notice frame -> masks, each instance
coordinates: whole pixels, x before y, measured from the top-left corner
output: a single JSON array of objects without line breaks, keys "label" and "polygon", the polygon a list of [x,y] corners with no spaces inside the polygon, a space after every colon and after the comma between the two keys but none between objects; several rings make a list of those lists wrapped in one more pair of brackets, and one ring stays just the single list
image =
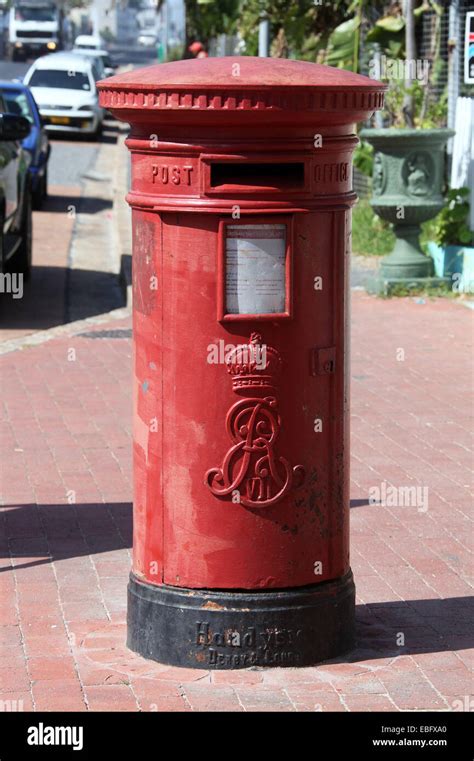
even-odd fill
[{"label": "notice frame", "polygon": [[[293,262],[293,218],[277,214],[270,216],[246,215],[244,219],[221,220],[219,223],[218,238],[217,287],[217,318],[219,322],[236,321],[279,321],[291,319],[293,306],[292,292]],[[259,238],[267,244],[270,237],[265,237],[265,230],[273,232],[284,227],[284,282],[279,285],[280,274],[279,269],[280,250],[274,246],[272,255],[279,275],[274,283],[274,298],[281,309],[266,311],[237,311],[235,304],[239,286],[233,280],[235,268],[242,264],[242,257],[245,253],[246,243],[253,247],[253,264],[248,265],[248,273],[252,275],[252,266],[258,270],[258,243],[254,242]],[[265,275],[265,266],[270,265],[269,252],[262,250],[262,267],[261,272]],[[241,244],[239,254],[229,241],[237,238]],[[261,298],[263,304],[272,298],[267,288]],[[252,229],[258,232],[258,238],[252,239]],[[236,232],[240,226],[242,230],[242,236],[237,236]],[[227,308],[229,299],[233,304],[231,309]],[[242,301],[246,302],[244,290]],[[236,264],[236,256],[240,257]]]}]

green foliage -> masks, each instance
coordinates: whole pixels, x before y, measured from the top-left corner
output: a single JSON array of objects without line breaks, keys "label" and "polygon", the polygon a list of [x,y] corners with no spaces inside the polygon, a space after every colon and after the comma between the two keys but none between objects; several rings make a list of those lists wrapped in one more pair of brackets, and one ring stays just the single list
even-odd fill
[{"label": "green foliage", "polygon": [[427,106],[425,113],[422,111],[419,117],[415,116],[415,126],[427,129],[441,127],[446,125],[448,106],[448,91],[446,86],[438,99],[430,101]]},{"label": "green foliage", "polygon": [[388,115],[391,127],[404,127],[405,123],[402,109],[405,94],[408,93],[414,97],[414,127],[427,129],[445,126],[447,117],[447,108],[448,96],[446,87],[440,97],[436,99],[429,98],[429,93],[425,85],[418,80],[414,80],[409,88],[403,80],[393,80],[385,96],[385,111]]},{"label": "green foliage", "polygon": [[203,0],[185,0],[186,20],[186,31],[188,43],[196,40],[207,46],[212,38],[220,34],[231,34],[236,31],[240,0]]},{"label": "green foliage", "polygon": [[355,207],[353,211],[352,232],[352,248],[354,253],[364,256],[380,256],[388,254],[393,248],[395,241],[394,235],[389,224],[375,215],[367,200],[361,200]]},{"label": "green foliage", "polygon": [[436,218],[432,218],[421,225],[421,233],[419,238],[420,246],[423,252],[427,255],[429,255],[428,244],[429,242],[433,242],[435,237],[435,232]]},{"label": "green foliage", "polygon": [[473,241],[473,235],[468,226],[467,221],[469,210],[469,190],[466,188],[450,189],[447,195],[447,204],[436,218],[433,231],[435,241],[439,246],[458,245],[472,245]]},{"label": "green foliage", "polygon": [[[466,188],[450,189],[447,196],[447,204],[437,217],[424,223],[421,227],[420,244],[424,252],[428,254],[427,243],[434,240],[439,246],[456,245],[474,245],[473,235],[467,224],[469,209],[468,197],[470,191]],[[373,211],[367,200],[360,200],[353,210],[352,237],[352,246],[354,253],[364,256],[383,255],[390,253],[395,242],[395,238],[390,224],[380,219]]]},{"label": "green foliage", "polygon": [[396,34],[403,31],[405,28],[405,19],[401,16],[387,16],[375,22],[374,26],[373,31],[377,31],[377,29],[380,33],[384,33]]},{"label": "green foliage", "polygon": [[[441,40],[442,16],[446,12],[442,5],[434,0],[424,0],[414,8],[415,21],[419,23],[424,13],[435,11],[431,25],[431,50],[430,57],[432,61],[426,82],[415,80],[407,87],[403,74],[399,80],[388,71],[385,77],[389,84],[389,89],[385,96],[386,108],[382,115],[390,121],[388,126],[399,127],[412,126],[429,128],[445,126],[447,117],[447,91],[439,98],[439,83],[445,79],[447,63],[442,60],[440,52]],[[382,54],[391,62],[404,61],[405,55],[405,43],[406,21],[402,14],[402,4],[397,1],[388,6],[384,16],[375,22],[366,37],[366,50],[371,49],[376,42]]]},{"label": "green foliage", "polygon": [[100,30],[100,34],[105,43],[111,43],[115,41],[115,36],[112,32],[108,26],[107,26]]},{"label": "green foliage", "polygon": [[354,157],[353,162],[355,167],[363,174],[372,178],[373,168],[373,148],[367,141],[361,140],[354,153]]},{"label": "green foliage", "polygon": [[168,48],[166,62],[169,62],[181,60],[183,57],[183,45],[176,45]]},{"label": "green foliage", "polygon": [[299,2],[295,0],[242,0],[238,25],[240,34],[245,43],[245,54],[250,55],[258,55],[258,30],[260,17],[265,14],[270,24],[270,43],[273,48],[279,33],[283,30],[289,49],[290,56],[300,57],[300,53],[308,37],[312,36],[313,26],[311,22],[314,14],[315,7],[311,0],[303,0]]},{"label": "green foliage", "polygon": [[327,44],[327,40],[326,38],[316,34],[312,34],[304,40],[301,48],[299,57],[303,60],[307,60],[311,62],[320,61],[324,59]]},{"label": "green foliage", "polygon": [[271,54],[278,57],[286,56],[305,60],[322,62],[331,32],[349,16],[353,15],[361,0],[323,0],[319,3],[314,0],[241,0],[237,27],[241,37],[245,42],[245,55],[258,55],[258,27],[260,19],[264,13],[270,21],[270,32]]},{"label": "green foliage", "polygon": [[[455,291],[450,283],[440,283],[436,285],[426,286],[415,283],[409,286],[397,284],[390,284],[387,294],[381,294],[381,298],[402,297],[408,297],[434,300],[436,298],[457,298],[459,294]],[[424,303],[422,301],[418,303]]]},{"label": "green foliage", "polygon": [[354,69],[354,57],[355,47],[354,40],[360,26],[360,18],[354,17],[344,22],[335,28],[329,37],[326,53],[325,64],[341,68],[350,69]]},{"label": "green foliage", "polygon": [[[391,127],[405,127],[405,122],[403,112],[403,106],[404,96],[407,90],[406,86],[402,80],[393,80],[385,94],[384,105],[384,114],[388,116]],[[412,93],[415,95],[415,111],[418,106],[415,92]],[[415,86],[409,89],[414,90]]]},{"label": "green foliage", "polygon": [[377,43],[380,47],[381,53],[392,59],[403,57],[402,56],[404,48],[405,20],[401,15],[387,15],[377,21],[367,34],[366,41],[369,44]]}]

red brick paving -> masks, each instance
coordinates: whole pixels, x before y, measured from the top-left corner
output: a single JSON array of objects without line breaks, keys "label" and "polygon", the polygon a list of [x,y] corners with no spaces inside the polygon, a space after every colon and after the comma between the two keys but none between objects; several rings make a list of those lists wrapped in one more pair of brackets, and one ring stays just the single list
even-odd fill
[{"label": "red brick paving", "polygon": [[[65,298],[69,248],[74,225],[74,217],[67,213],[68,207],[80,198],[80,189],[74,186],[50,185],[48,198],[42,210],[33,212],[33,268],[31,281],[24,284],[24,294],[22,299],[14,299],[3,295],[0,301],[0,318],[2,341],[17,338],[64,323],[65,314]],[[35,435],[34,428],[30,434]]]},{"label": "red brick paving", "polygon": [[[472,603],[471,428],[471,311],[449,300],[378,300],[356,291],[353,298],[352,343],[352,562],[357,588],[358,648],[346,657],[311,668],[209,672],[175,668],[146,661],[125,648],[126,585],[130,562],[131,523],[130,396],[130,340],[63,336],[36,347],[10,353],[0,359],[3,412],[1,447],[2,516],[0,538],[4,573],[0,573],[0,701],[22,701],[23,710],[160,711],[344,711],[451,710],[459,705],[468,706],[472,687]],[[428,509],[368,505],[369,488],[382,484],[428,486]],[[110,328],[128,327],[128,320],[115,320]],[[399,348],[406,352],[403,362],[396,358]]]}]

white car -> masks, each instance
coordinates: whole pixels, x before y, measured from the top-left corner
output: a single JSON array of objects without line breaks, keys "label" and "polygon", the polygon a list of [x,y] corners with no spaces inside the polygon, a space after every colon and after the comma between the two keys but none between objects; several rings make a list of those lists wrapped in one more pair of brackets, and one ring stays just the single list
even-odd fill
[{"label": "white car", "polygon": [[115,73],[115,67],[112,62],[108,51],[101,49],[97,49],[74,48],[70,52],[74,54],[78,54],[92,58],[98,69],[100,74],[100,78],[105,78],[111,76]]},{"label": "white car", "polygon": [[90,58],[78,54],[56,53],[37,59],[29,69],[23,81],[31,90],[35,99],[47,130],[69,133],[80,133],[97,135],[101,132],[104,113],[103,109],[99,106],[96,82],[100,75]]},{"label": "white car", "polygon": [[102,39],[98,36],[94,35],[79,35],[74,42],[74,48],[89,49],[96,49],[98,50],[103,48],[103,43]]}]

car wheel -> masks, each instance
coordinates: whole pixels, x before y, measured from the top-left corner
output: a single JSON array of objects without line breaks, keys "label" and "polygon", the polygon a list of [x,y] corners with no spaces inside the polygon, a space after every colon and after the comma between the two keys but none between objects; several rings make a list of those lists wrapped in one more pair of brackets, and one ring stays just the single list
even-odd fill
[{"label": "car wheel", "polygon": [[12,266],[15,272],[22,273],[25,281],[29,280],[31,274],[32,256],[32,195],[29,187],[25,189],[25,194],[21,227],[20,231],[21,243],[12,260]]},{"label": "car wheel", "polygon": [[97,125],[96,129],[94,133],[94,138],[97,140],[99,140],[102,134],[103,130],[103,122],[101,121],[99,121]]},{"label": "car wheel", "polygon": [[48,192],[48,168],[46,164],[44,175],[43,178],[42,188],[43,196],[43,201],[47,200]]},{"label": "car wheel", "polygon": [[47,168],[46,166],[44,174],[41,179],[41,180],[33,193],[33,209],[40,209],[47,197]]}]

